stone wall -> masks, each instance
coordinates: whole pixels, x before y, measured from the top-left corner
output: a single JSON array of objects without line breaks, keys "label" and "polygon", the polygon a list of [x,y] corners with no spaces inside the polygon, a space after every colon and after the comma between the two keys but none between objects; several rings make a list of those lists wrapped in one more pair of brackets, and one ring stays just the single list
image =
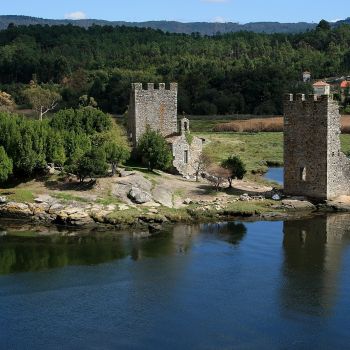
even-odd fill
[{"label": "stone wall", "polygon": [[146,131],[146,127],[148,126],[153,130],[159,130],[164,137],[178,132],[177,121],[177,95],[178,87],[177,83],[171,83],[169,87],[167,87],[162,83],[156,88],[153,83],[147,84],[147,89],[144,89],[141,83],[134,83],[132,86],[132,90],[129,107],[128,126],[128,133],[134,147],[136,146],[141,135]]},{"label": "stone wall", "polygon": [[342,195],[350,195],[350,162],[341,151],[340,138],[340,117],[338,105],[330,96],[319,96],[311,95],[306,97],[301,94],[295,96],[288,94],[285,99],[284,108],[284,154],[285,174],[284,185],[286,194],[293,195],[301,195],[316,199],[330,199]]},{"label": "stone wall", "polygon": [[[203,144],[203,140],[197,137],[193,137],[191,143],[189,144],[184,133],[182,135],[175,137],[172,143],[172,151],[174,160],[173,165],[177,172],[184,176],[188,175],[191,176],[195,174],[196,165],[202,152]],[[186,164],[184,160],[185,156],[185,151],[188,151],[188,161]]]}]

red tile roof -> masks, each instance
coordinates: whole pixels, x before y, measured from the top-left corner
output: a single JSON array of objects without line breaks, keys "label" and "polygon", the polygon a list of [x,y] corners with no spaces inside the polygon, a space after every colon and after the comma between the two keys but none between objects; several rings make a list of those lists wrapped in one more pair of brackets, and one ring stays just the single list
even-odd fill
[{"label": "red tile roof", "polygon": [[350,81],[343,81],[340,85],[341,88],[345,88],[350,87]]},{"label": "red tile roof", "polygon": [[323,81],[319,81],[315,83],[314,82],[313,86],[331,86],[329,84]]}]

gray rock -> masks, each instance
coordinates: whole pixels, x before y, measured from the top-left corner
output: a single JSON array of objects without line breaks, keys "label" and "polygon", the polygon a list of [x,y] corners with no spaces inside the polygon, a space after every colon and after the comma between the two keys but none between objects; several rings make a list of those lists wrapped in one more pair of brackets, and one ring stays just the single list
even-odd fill
[{"label": "gray rock", "polygon": [[194,203],[193,202],[191,198],[187,198],[183,201],[183,204],[189,205]]},{"label": "gray rock", "polygon": [[0,204],[4,204],[7,203],[7,197],[5,196],[0,196]]},{"label": "gray rock", "polygon": [[137,187],[132,187],[128,194],[128,197],[134,202],[138,204],[142,204],[145,203],[150,202],[153,200],[151,194]]},{"label": "gray rock", "polygon": [[301,210],[315,210],[317,209],[315,205],[308,201],[304,200],[286,199],[284,200],[282,200],[282,206],[288,209]]},{"label": "gray rock", "polygon": [[281,200],[281,196],[277,194],[274,194],[272,197],[273,200],[277,201]]},{"label": "gray rock", "polygon": [[154,201],[158,202],[159,203],[164,206],[171,208],[173,207],[173,197],[172,193],[171,188],[157,185],[152,192],[153,197]]},{"label": "gray rock", "polygon": [[249,201],[251,200],[250,196],[246,193],[242,195],[239,197],[240,202],[241,201]]}]

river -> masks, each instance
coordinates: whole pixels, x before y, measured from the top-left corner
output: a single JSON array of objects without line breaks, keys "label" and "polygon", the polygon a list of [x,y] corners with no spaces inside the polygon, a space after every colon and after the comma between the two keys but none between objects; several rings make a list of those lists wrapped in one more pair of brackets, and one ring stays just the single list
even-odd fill
[{"label": "river", "polygon": [[284,167],[269,167],[269,168],[264,177],[268,180],[273,181],[279,184],[279,185],[283,185],[284,181]]},{"label": "river", "polygon": [[131,234],[97,233],[93,235],[32,237],[30,232],[17,232],[4,226],[0,244],[0,349],[314,349],[348,349],[350,342],[350,231],[350,214],[339,214],[282,222],[238,222],[200,225],[178,225],[155,237],[147,239],[136,239]]}]

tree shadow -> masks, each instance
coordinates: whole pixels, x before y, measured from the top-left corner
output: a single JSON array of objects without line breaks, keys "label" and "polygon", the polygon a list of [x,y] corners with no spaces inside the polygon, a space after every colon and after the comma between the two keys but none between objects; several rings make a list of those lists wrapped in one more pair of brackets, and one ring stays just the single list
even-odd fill
[{"label": "tree shadow", "polygon": [[68,179],[70,180],[57,179],[59,180],[49,180],[45,181],[45,187],[51,190],[68,191],[88,191],[94,188],[97,182],[96,178],[89,181],[84,182],[80,182],[76,180]]}]

